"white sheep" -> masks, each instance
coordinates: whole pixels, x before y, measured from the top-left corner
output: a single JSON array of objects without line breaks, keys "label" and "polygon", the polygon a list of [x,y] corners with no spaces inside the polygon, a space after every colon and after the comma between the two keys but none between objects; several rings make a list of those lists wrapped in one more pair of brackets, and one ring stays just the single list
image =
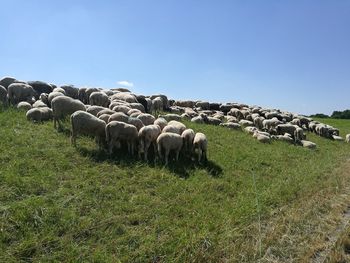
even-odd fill
[{"label": "white sheep", "polygon": [[152,115],[147,113],[143,113],[137,116],[137,118],[141,120],[145,126],[153,124],[155,120],[155,117]]},{"label": "white sheep", "polygon": [[191,129],[187,129],[182,132],[181,136],[183,139],[183,144],[184,142],[183,149],[188,152],[192,152],[193,148],[193,141],[195,136],[195,132]]},{"label": "white sheep", "polygon": [[10,85],[9,85],[7,90],[8,94],[9,101],[13,104],[15,104],[22,101],[28,101],[33,100],[31,99],[37,95],[37,94],[33,88],[29,85],[24,83],[14,83]]},{"label": "white sheep", "polygon": [[80,110],[75,112],[71,115],[71,123],[72,127],[71,134],[71,144],[75,146],[76,144],[76,140],[77,136],[81,134],[84,135],[94,136],[99,146],[102,146],[105,140],[105,131],[106,123],[102,120],[91,114]]},{"label": "white sheep", "polygon": [[58,122],[59,127],[61,126],[60,121],[62,119],[69,115],[73,114],[74,112],[79,110],[83,111],[87,111],[85,106],[80,100],[65,96],[60,96],[55,98],[54,98],[51,103],[52,107],[54,124],[54,127],[57,128],[56,122]]},{"label": "white sheep", "polygon": [[30,103],[22,101],[23,102],[19,102],[17,106],[17,109],[28,111],[29,110],[33,107],[32,106]]},{"label": "white sheep", "polygon": [[106,140],[108,145],[109,153],[110,154],[112,154],[113,150],[114,145],[115,146],[119,148],[122,142],[126,142],[128,150],[128,151],[132,156],[134,153],[135,148],[138,138],[138,132],[135,126],[123,122],[115,121],[110,121],[106,126],[105,133],[106,131]]},{"label": "white sheep", "polygon": [[347,134],[345,138],[345,142],[348,143],[350,143],[350,134]]},{"label": "white sheep", "polygon": [[139,157],[140,159],[143,152],[145,161],[147,161],[147,157],[149,148],[152,143],[153,146],[155,155],[157,155],[157,151],[156,142],[158,137],[161,132],[160,127],[157,125],[152,124],[154,125],[151,125],[145,126],[140,129],[138,133],[139,143]]},{"label": "white sheep", "polygon": [[196,155],[196,151],[197,152],[198,158],[198,162],[201,162],[202,159],[207,160],[207,147],[208,141],[206,136],[205,135],[205,134],[198,132],[197,134],[196,132],[193,142],[193,150]]},{"label": "white sheep", "polygon": [[33,108],[28,110],[26,114],[26,118],[31,121],[41,123],[39,122],[46,121],[52,118],[52,111],[50,108],[46,107],[42,107],[38,108]]},{"label": "white sheep", "polygon": [[163,111],[163,101],[161,97],[157,97],[152,100],[152,105],[151,109],[152,109],[151,111],[156,114],[160,112],[162,109]]},{"label": "white sheep", "polygon": [[303,147],[311,149],[315,149],[317,145],[314,143],[310,141],[302,140],[301,139],[301,143]]},{"label": "white sheep", "polygon": [[95,105],[91,106],[89,105],[86,110],[87,112],[92,114],[97,117],[97,115],[100,111],[108,109],[106,108],[101,106],[97,106]]},{"label": "white sheep", "polygon": [[89,97],[89,104],[92,105],[107,107],[108,107],[110,102],[109,98],[106,94],[106,93],[99,91],[94,91],[96,92],[92,92]]},{"label": "white sheep", "polygon": [[117,112],[111,115],[110,116],[108,120],[108,122],[114,121],[118,121],[126,123],[128,123],[129,118],[130,117],[125,114],[121,112]]},{"label": "white sheep", "polygon": [[160,117],[161,118],[157,118],[154,122],[154,124],[159,126],[162,131],[163,129],[168,123],[165,119]]},{"label": "white sheep", "polygon": [[164,150],[164,153],[165,165],[168,165],[168,159],[170,151],[175,151],[175,157],[177,162],[178,160],[179,154],[182,148],[183,144],[183,140],[181,136],[177,134],[173,133],[163,133],[158,136],[157,141],[157,145],[158,153],[161,160],[162,158],[162,154]]},{"label": "white sheep", "polygon": [[132,117],[129,117],[127,123],[134,125],[137,129],[139,131],[143,126],[144,128],[144,125],[142,121],[140,119]]}]

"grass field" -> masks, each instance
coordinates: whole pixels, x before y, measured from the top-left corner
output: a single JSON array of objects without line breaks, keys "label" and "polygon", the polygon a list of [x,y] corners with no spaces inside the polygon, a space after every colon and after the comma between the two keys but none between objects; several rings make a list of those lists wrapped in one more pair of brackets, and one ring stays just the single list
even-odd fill
[{"label": "grass field", "polygon": [[[308,135],[308,139],[319,145],[315,151],[280,142],[264,145],[245,133],[214,126],[185,123],[189,127],[205,133],[209,139],[208,164],[200,165],[182,158],[177,164],[171,163],[168,168],[152,162],[146,163],[119,153],[111,157],[97,150],[95,143],[90,138],[78,138],[78,148],[71,147],[67,133],[54,131],[52,122],[38,125],[26,121],[24,113],[14,110],[0,111],[0,262],[53,262],[244,262],[267,261],[273,259],[277,262],[291,262],[305,259],[312,248],[311,240],[316,241],[312,227],[323,229],[319,222],[320,216],[329,214],[333,208],[327,201],[343,193],[349,184],[350,174],[344,171],[343,165],[350,159],[350,145],[321,138],[313,134]],[[350,132],[350,121],[328,119],[324,122],[340,128],[342,136]],[[287,226],[292,240],[282,240]],[[298,209],[298,220],[289,219],[296,215],[293,209]]]}]

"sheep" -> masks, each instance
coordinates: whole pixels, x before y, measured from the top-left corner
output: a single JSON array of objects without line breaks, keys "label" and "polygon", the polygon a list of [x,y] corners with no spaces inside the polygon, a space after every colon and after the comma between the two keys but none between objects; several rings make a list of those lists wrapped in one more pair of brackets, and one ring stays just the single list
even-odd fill
[{"label": "sheep", "polygon": [[290,124],[280,124],[276,126],[277,133],[278,135],[282,135],[286,133],[288,133],[292,135],[293,136],[295,135],[295,131],[297,126]]},{"label": "sheep", "polygon": [[141,112],[145,113],[146,111],[145,112],[145,107],[140,103],[129,103],[129,104],[128,106],[132,109],[139,110]]},{"label": "sheep", "polygon": [[293,138],[290,136],[282,135],[278,135],[276,136],[277,140],[278,140],[287,142],[292,143],[294,142]]},{"label": "sheep", "polygon": [[350,134],[347,134],[345,138],[345,142],[348,143],[350,143]]},{"label": "sheep", "polygon": [[311,149],[315,149],[317,145],[314,143],[309,141],[303,140],[301,140],[301,143],[303,147]]},{"label": "sheep", "polygon": [[155,120],[155,117],[152,115],[147,113],[143,113],[137,116],[137,118],[141,120],[145,126],[153,124]]},{"label": "sheep", "polygon": [[182,148],[183,144],[183,140],[181,136],[177,134],[173,133],[163,133],[158,136],[157,141],[157,148],[158,154],[160,159],[162,159],[162,153],[164,150],[164,154],[165,164],[167,167],[168,163],[168,159],[170,151],[175,151],[175,158],[177,162],[178,160],[179,154]]},{"label": "sheep", "polygon": [[265,129],[265,131],[269,131],[275,128],[278,125],[283,123],[280,121],[275,117],[271,118],[273,119],[267,119],[263,120],[263,129]]},{"label": "sheep", "polygon": [[304,136],[305,138],[304,134],[303,129],[297,126],[294,132],[294,138],[295,142],[300,142],[301,140],[305,139]]},{"label": "sheep", "polygon": [[257,131],[255,131],[253,135],[253,137],[257,139],[259,142],[266,143],[270,143],[271,139],[270,136],[265,133]]},{"label": "sheep", "polygon": [[137,100],[135,96],[128,92],[121,92],[117,93],[112,96],[111,95],[111,100],[117,99],[120,100],[131,103],[137,103]]},{"label": "sheep", "polygon": [[38,100],[31,106],[34,108],[47,107],[47,106],[43,101],[39,100]]},{"label": "sheep", "polygon": [[110,116],[108,120],[108,122],[114,121],[125,122],[123,123],[128,123],[129,118],[130,117],[125,114],[121,112],[117,112],[111,115]]},{"label": "sheep", "polygon": [[157,118],[154,122],[154,124],[159,126],[162,131],[163,129],[168,123],[164,118],[160,117],[161,118]]},{"label": "sheep", "polygon": [[220,119],[212,117],[208,117],[208,124],[215,125],[220,125],[222,122]]},{"label": "sheep", "polygon": [[134,150],[138,139],[138,132],[135,126],[122,122],[116,121],[112,121],[107,124],[105,129],[106,137],[107,145],[108,143],[109,154],[112,154],[113,150],[114,145],[115,146],[119,147],[121,143],[122,142],[126,142],[127,144],[129,154],[133,155],[134,154]]},{"label": "sheep", "polygon": [[103,115],[99,115],[98,118],[102,120],[107,124],[110,116],[109,114],[101,114]]},{"label": "sheep", "polygon": [[230,129],[240,129],[241,127],[242,126],[237,123],[229,122],[225,123],[222,123],[219,125]]},{"label": "sheep", "polygon": [[92,92],[89,97],[89,104],[92,105],[100,106],[104,107],[108,107],[110,102],[109,98],[104,92],[98,91],[94,91],[96,92]]},{"label": "sheep", "polygon": [[81,93],[81,97],[83,97],[84,95],[83,102],[86,104],[92,104],[90,103],[90,99],[89,99],[91,94],[94,92],[98,92],[101,91],[97,88],[86,88],[85,92],[83,92]]},{"label": "sheep", "polygon": [[199,101],[198,102],[197,101],[195,105],[197,108],[201,108],[203,110],[209,110],[210,108],[210,104],[209,102]]},{"label": "sheep", "polygon": [[205,122],[203,118],[201,117],[203,116],[195,116],[197,117],[193,117],[191,120],[191,122],[202,124]]},{"label": "sheep", "polygon": [[97,117],[97,115],[100,111],[108,109],[101,106],[98,106],[94,105],[92,106],[88,106],[86,110],[87,112],[92,114]]},{"label": "sheep", "polygon": [[132,117],[129,117],[127,123],[134,125],[137,129],[139,131],[143,126],[144,128],[144,125],[142,121],[140,119]]},{"label": "sheep", "polygon": [[54,124],[54,128],[56,128],[57,127],[56,122],[58,122],[59,127],[61,127],[60,120],[68,115],[70,115],[76,111],[80,110],[82,111],[86,111],[86,107],[85,106],[81,101],[76,99],[72,99],[71,97],[64,96],[61,96],[54,98],[51,103],[52,107]]},{"label": "sheep", "polygon": [[23,110],[27,111],[31,109],[32,107],[30,103],[22,101],[23,102],[19,102],[17,106],[17,109]]},{"label": "sheep", "polygon": [[110,108],[106,108],[100,111],[96,114],[96,117],[98,117],[104,114],[112,115],[112,114],[116,113],[115,111],[108,109]]},{"label": "sheep", "polygon": [[187,129],[182,132],[181,136],[183,139],[183,149],[188,152],[192,152],[193,148],[193,141],[195,136],[195,132],[191,129]]},{"label": "sheep", "polygon": [[195,154],[197,151],[198,159],[199,164],[203,158],[206,162],[207,160],[207,147],[208,141],[204,133],[196,133],[194,138],[193,141],[193,150]]},{"label": "sheep", "polygon": [[15,78],[6,76],[7,77],[3,77],[0,81],[0,85],[4,87],[7,91],[8,89],[8,87],[12,84],[17,82],[17,80]]},{"label": "sheep", "polygon": [[72,85],[64,85],[59,88],[61,88],[65,90],[65,95],[74,99],[78,99],[78,88],[77,88]]},{"label": "sheep", "polygon": [[94,136],[99,146],[101,147],[105,141],[105,130],[106,124],[104,121],[89,113],[84,111],[78,110],[72,114],[70,119],[71,121],[72,128],[71,133],[71,144],[75,146],[76,146],[76,139],[79,134]]},{"label": "sheep", "polygon": [[179,132],[179,135],[183,134],[182,133],[186,128],[186,127],[183,123],[173,120],[169,122],[168,122],[167,126],[172,126],[176,128]]},{"label": "sheep", "polygon": [[67,95],[66,94],[65,90],[59,87],[57,87],[51,91],[54,92],[59,92],[63,94],[63,95]]},{"label": "sheep", "polygon": [[140,159],[143,152],[144,156],[144,160],[147,161],[148,150],[151,144],[153,144],[155,154],[157,155],[157,150],[156,143],[157,139],[161,132],[160,127],[157,125],[152,124],[154,125],[151,125],[145,126],[140,129],[138,133],[139,143],[139,157]]},{"label": "sheep", "polygon": [[46,104],[46,105],[50,105],[48,99],[48,95],[50,94],[45,93],[41,93],[39,97],[39,101],[40,100]]},{"label": "sheep", "polygon": [[57,97],[61,96],[65,96],[63,93],[59,92],[52,92],[48,94],[48,105],[51,106],[52,100]]},{"label": "sheep", "polygon": [[118,105],[114,107],[113,106],[113,111],[117,112],[121,112],[125,114],[127,114],[131,109],[131,108],[125,105]]},{"label": "sheep", "polygon": [[251,121],[246,120],[242,119],[244,120],[240,120],[239,123],[242,127],[247,127],[252,126],[255,124]]},{"label": "sheep", "polygon": [[174,120],[179,121],[181,120],[181,116],[177,114],[169,113],[171,114],[159,115],[157,116],[166,119],[164,120],[170,121]]},{"label": "sheep", "polygon": [[26,118],[31,121],[41,123],[39,122],[46,121],[52,118],[52,111],[50,108],[46,107],[42,107],[38,108],[33,108],[28,110],[26,114]]},{"label": "sheep", "polygon": [[252,126],[247,126],[249,127],[245,127],[244,130],[246,132],[249,134],[253,135],[257,130],[258,132],[258,129],[257,128]]},{"label": "sheep", "polygon": [[152,105],[151,110],[154,114],[158,114],[162,109],[163,111],[163,101],[161,97],[157,97],[152,100]]},{"label": "sheep", "polygon": [[78,93],[78,99],[85,104],[89,103],[88,102],[88,98],[87,100],[86,94],[87,88],[85,87],[81,88],[79,88]]},{"label": "sheep", "polygon": [[22,83],[14,83],[8,86],[8,95],[9,101],[13,104],[15,104],[22,101],[27,101],[32,100],[32,98],[36,96],[36,92],[34,90],[30,85]]},{"label": "sheep", "polygon": [[341,136],[333,135],[332,134],[333,139],[337,141],[343,141],[344,140]]},{"label": "sheep", "polygon": [[0,85],[0,102],[3,106],[7,106],[8,104],[8,102],[7,91],[5,87]]},{"label": "sheep", "polygon": [[36,93],[36,98],[37,100],[42,93],[47,93],[47,94],[52,92],[53,91],[53,87],[49,84],[45,82],[41,81],[28,81],[28,84],[33,88]]},{"label": "sheep", "polygon": [[266,119],[263,117],[255,117],[257,118],[253,118],[253,122],[256,128],[257,127],[259,129],[263,129],[264,125],[263,127],[263,121]]},{"label": "sheep", "polygon": [[166,95],[158,94],[150,96],[150,98],[148,99],[152,100],[156,98],[156,97],[160,97],[163,101],[163,111],[167,111],[169,108],[169,101]]}]

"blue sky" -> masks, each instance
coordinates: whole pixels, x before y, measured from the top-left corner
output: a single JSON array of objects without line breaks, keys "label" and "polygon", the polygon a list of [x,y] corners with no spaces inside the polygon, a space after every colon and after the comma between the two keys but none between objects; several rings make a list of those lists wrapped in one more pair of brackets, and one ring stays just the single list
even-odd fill
[{"label": "blue sky", "polygon": [[321,112],[329,114],[333,111],[350,108],[350,1],[343,0],[315,1],[288,1],[180,0],[70,1],[0,0],[2,10],[0,20],[0,55],[1,61],[0,76],[10,75],[22,80],[43,80],[58,84],[72,84],[79,86],[117,87],[120,80],[133,83],[132,91],[139,94],[163,93],[174,99],[198,99],[221,102],[240,102],[283,109],[307,114]]}]

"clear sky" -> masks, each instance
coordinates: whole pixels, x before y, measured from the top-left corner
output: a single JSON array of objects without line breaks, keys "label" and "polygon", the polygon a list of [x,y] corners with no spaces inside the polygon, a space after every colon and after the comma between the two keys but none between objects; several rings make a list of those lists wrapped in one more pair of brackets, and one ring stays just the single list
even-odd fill
[{"label": "clear sky", "polygon": [[0,76],[10,75],[22,80],[43,80],[58,84],[73,84],[79,86],[117,87],[120,81],[133,83],[131,90],[138,94],[163,93],[174,99],[199,99],[220,102],[240,102],[283,109],[306,114],[320,112],[329,114],[334,110],[350,109],[350,0],[301,0],[279,1],[259,0],[255,1],[213,0],[129,0],[119,1],[29,0],[0,0],[1,7],[0,26]]}]

